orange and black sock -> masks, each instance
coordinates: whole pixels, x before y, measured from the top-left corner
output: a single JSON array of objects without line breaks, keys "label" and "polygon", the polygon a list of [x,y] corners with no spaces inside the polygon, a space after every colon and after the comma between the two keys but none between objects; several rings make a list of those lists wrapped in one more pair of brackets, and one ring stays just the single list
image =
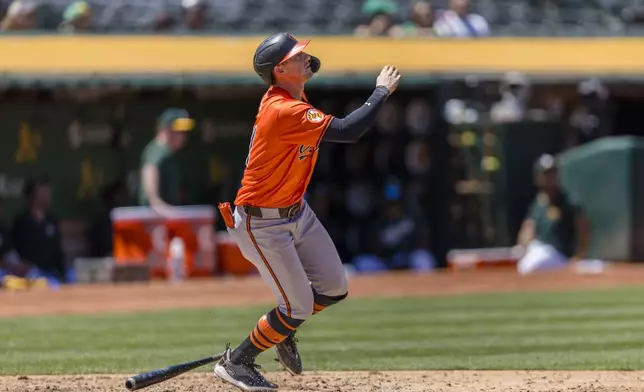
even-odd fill
[{"label": "orange and black sock", "polygon": [[236,363],[242,362],[247,363],[251,362],[261,353],[282,342],[288,335],[302,324],[304,320],[295,319],[285,315],[276,308],[261,317],[256,326],[246,339],[231,353],[231,360]]},{"label": "orange and black sock", "polygon": [[341,296],[326,296],[318,293],[312,288],[314,296],[314,306],[313,313],[314,315],[320,312],[329,306],[333,305],[339,302],[347,297],[348,293]]}]

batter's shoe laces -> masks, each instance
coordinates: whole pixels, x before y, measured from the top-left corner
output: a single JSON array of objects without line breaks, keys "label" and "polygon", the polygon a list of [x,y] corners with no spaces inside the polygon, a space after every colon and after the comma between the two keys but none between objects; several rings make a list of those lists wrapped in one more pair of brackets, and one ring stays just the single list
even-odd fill
[{"label": "batter's shoe laces", "polygon": [[261,392],[277,391],[279,386],[267,380],[260,372],[261,366],[254,362],[248,363],[234,363],[231,359],[231,350],[228,344],[221,360],[215,365],[214,374],[221,379],[231,384],[244,391]]},{"label": "batter's shoe laces", "polygon": [[294,331],[289,335],[287,336],[285,340],[278,344],[276,344],[277,359],[287,371],[293,375],[300,375],[303,370],[301,358],[297,346],[298,340],[295,336],[296,331]]}]

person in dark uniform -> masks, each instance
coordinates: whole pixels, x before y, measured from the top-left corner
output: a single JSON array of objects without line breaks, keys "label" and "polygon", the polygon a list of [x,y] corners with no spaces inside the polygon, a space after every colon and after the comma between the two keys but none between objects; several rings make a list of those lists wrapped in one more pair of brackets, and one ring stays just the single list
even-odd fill
[{"label": "person in dark uniform", "polygon": [[54,284],[67,283],[73,283],[73,272],[67,268],[62,248],[59,221],[50,211],[51,197],[51,186],[49,181],[45,178],[27,182],[24,191],[24,195],[26,199],[26,209],[16,217],[13,224],[12,233],[15,248],[22,261],[30,265],[31,269],[29,273],[31,278],[35,278],[39,275],[46,278]]},{"label": "person in dark uniform", "polygon": [[170,213],[173,205],[179,205],[181,201],[181,191],[182,185],[180,168],[174,153],[182,148],[186,141],[186,133],[194,128],[194,122],[186,110],[175,108],[168,108],[159,116],[157,127],[157,135],[144,149],[141,159],[141,185],[139,195],[139,205],[149,206],[162,215]]},{"label": "person in dark uniform", "polygon": [[527,274],[540,270],[566,267],[571,261],[581,261],[585,257],[590,236],[590,226],[581,208],[573,203],[558,185],[556,160],[552,155],[544,154],[537,161],[535,165],[535,182],[538,192],[521,227],[518,237],[518,245],[525,249],[525,254],[518,262],[518,273]]},{"label": "person in dark uniform", "polygon": [[0,277],[7,275],[11,275],[21,277],[25,277],[28,273],[30,268],[28,264],[22,262],[14,247],[10,227],[5,223],[4,216],[4,209],[2,203],[2,199],[0,199]]}]

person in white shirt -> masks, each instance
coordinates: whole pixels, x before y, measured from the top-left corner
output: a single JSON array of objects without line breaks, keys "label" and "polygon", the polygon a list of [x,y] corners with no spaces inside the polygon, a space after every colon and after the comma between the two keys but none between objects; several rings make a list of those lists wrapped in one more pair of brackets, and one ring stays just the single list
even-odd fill
[{"label": "person in white shirt", "polygon": [[523,121],[528,113],[528,101],[530,97],[530,83],[528,77],[522,73],[518,72],[508,72],[503,77],[500,87],[501,99],[493,104],[490,110],[490,117],[494,123],[507,123]]},{"label": "person in white shirt", "polygon": [[478,37],[490,35],[490,30],[488,22],[480,15],[468,12],[469,6],[469,0],[450,0],[450,9],[444,11],[439,14],[434,24],[434,30],[436,35],[444,37]]}]

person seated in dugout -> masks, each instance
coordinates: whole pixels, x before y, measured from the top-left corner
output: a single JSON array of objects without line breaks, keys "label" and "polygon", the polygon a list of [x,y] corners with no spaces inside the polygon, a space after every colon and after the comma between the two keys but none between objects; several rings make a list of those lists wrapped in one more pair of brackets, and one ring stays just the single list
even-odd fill
[{"label": "person seated in dugout", "polygon": [[14,247],[9,226],[5,223],[4,214],[4,209],[3,200],[0,198],[0,278],[9,275],[23,277],[29,272],[29,265],[21,261]]},{"label": "person seated in dugout", "polygon": [[15,248],[23,263],[28,264],[30,268],[25,277],[32,279],[45,278],[51,286],[56,286],[63,283],[75,283],[74,271],[66,265],[62,244],[59,221],[50,211],[51,197],[51,186],[49,180],[43,178],[27,182],[24,191],[26,204],[24,209],[14,220],[12,230],[12,237]]},{"label": "person seated in dugout", "polygon": [[538,191],[518,234],[518,243],[526,252],[518,262],[517,267],[519,274],[528,274],[541,270],[563,268],[572,263],[586,263],[600,262],[595,260],[585,260],[590,237],[590,225],[581,208],[572,202],[559,186],[556,161],[552,155],[544,154],[537,161],[535,165],[535,184]]},{"label": "person seated in dugout", "polygon": [[14,246],[10,228],[5,222],[4,217],[4,209],[3,200],[0,198],[0,291],[21,291],[44,288],[48,287],[48,281],[40,275],[38,269],[29,265],[21,259]]}]

